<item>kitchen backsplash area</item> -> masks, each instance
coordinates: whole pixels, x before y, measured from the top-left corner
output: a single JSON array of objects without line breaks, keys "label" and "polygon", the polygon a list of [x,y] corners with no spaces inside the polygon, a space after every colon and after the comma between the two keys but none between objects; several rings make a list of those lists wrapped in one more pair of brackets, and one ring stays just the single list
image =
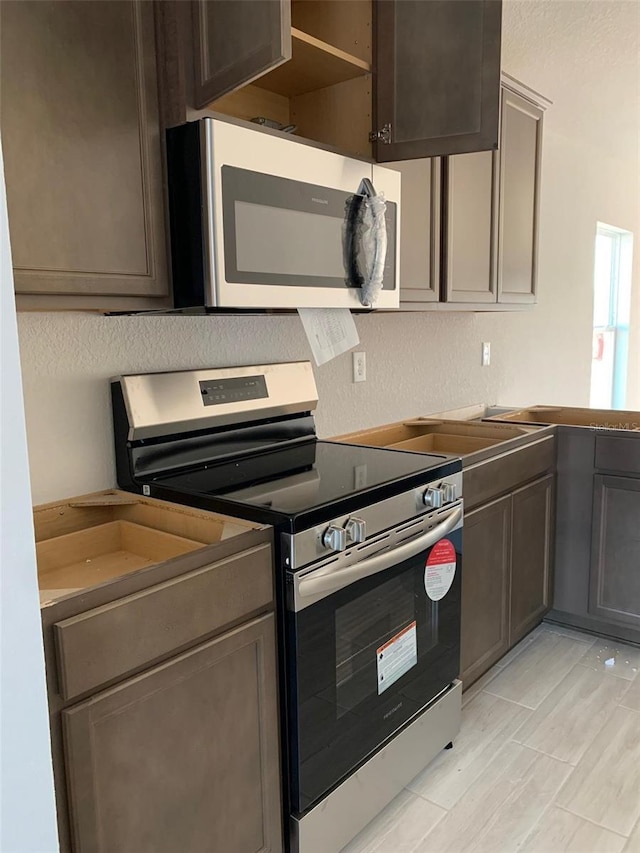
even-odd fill
[{"label": "kitchen backsplash area", "polygon": [[[34,504],[115,486],[109,378],[117,374],[310,359],[310,349],[298,316],[208,317],[109,317],[72,313],[26,314],[18,317]],[[542,305],[535,312],[506,316],[438,314],[365,315],[355,317],[361,344],[356,348],[367,353],[367,382],[353,384],[351,352],[315,369],[319,396],[317,423],[320,436],[329,436],[365,427],[480,401],[525,404],[537,401],[584,404],[580,391],[588,383],[577,384],[571,377],[582,361],[588,371],[589,350],[573,363],[556,365],[551,351],[535,357],[535,342],[527,328],[542,323]],[[492,343],[492,364],[481,367],[481,341]]]},{"label": "kitchen backsplash area", "polygon": [[[566,33],[578,38],[577,21],[565,4],[517,3],[505,3],[503,18],[503,68],[555,102],[545,119],[538,267],[538,305],[514,314],[434,313],[356,316],[356,325],[367,360],[367,381],[353,384],[350,353],[315,370],[320,400],[317,415],[318,434],[329,436],[434,411],[480,402],[529,405],[538,402],[587,406],[592,355],[593,257],[597,221],[602,221],[638,233],[638,194],[629,191],[637,177],[637,156],[620,147],[625,134],[611,134],[611,117],[604,107],[612,100],[611,115],[620,101],[603,97],[597,114],[591,107],[599,85],[598,64],[568,66],[564,57]],[[106,317],[95,314],[21,313],[18,318],[34,504],[115,485],[108,378],[121,373],[308,359],[311,351],[297,316],[149,317]],[[593,40],[589,26],[604,34],[609,10],[593,2],[595,21],[582,20],[583,36],[598,52],[599,61],[616,61],[615,39]],[[630,343],[628,409],[640,409],[640,343],[637,333]],[[491,342],[491,366],[481,367],[481,343]],[[640,321],[640,298],[636,295],[631,328]],[[635,274],[638,278],[640,251],[635,251]]]}]

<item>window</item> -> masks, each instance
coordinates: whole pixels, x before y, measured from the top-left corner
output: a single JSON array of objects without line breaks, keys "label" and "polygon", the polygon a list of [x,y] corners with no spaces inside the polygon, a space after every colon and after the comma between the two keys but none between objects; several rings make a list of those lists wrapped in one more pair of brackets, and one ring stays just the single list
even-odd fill
[{"label": "window", "polygon": [[595,247],[593,335],[590,406],[597,408],[624,408],[626,396],[629,328],[631,296],[632,233],[598,222]]}]

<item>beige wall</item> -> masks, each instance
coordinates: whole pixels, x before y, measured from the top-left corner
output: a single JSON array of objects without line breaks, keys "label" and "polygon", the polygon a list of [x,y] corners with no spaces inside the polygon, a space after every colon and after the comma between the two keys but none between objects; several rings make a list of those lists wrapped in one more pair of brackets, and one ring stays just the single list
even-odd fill
[{"label": "beige wall", "polygon": [[[367,359],[368,382],[356,385],[351,383],[351,358],[348,354],[316,370],[320,399],[317,421],[320,434],[326,436],[403,417],[476,402],[588,404],[590,370],[593,256],[596,222],[601,220],[636,233],[636,273],[640,249],[638,197],[637,79],[638,11],[636,0],[506,0],[504,15],[503,68],[554,101],[546,116],[540,239],[540,299],[534,310],[511,315],[406,314],[358,316],[356,322]],[[310,353],[298,317],[104,317],[76,314],[21,314],[19,325],[34,501],[39,502],[115,485],[107,377],[118,373],[310,358]],[[629,405],[640,409],[639,334],[640,305],[636,295],[635,333]],[[480,368],[480,344],[486,340],[492,342],[492,365]]]}]

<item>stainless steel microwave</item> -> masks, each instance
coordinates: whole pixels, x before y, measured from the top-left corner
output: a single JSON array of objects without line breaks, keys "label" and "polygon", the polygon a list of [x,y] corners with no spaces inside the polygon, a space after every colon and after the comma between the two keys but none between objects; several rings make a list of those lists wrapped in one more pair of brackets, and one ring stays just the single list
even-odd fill
[{"label": "stainless steel microwave", "polygon": [[[372,308],[394,308],[399,306],[400,172],[307,145],[285,137],[217,119],[204,118],[167,131],[167,153],[174,296],[175,308],[293,309],[300,307],[336,307],[363,308],[363,286],[375,257],[382,286]],[[384,197],[386,206],[373,227],[363,214],[372,191]]]}]

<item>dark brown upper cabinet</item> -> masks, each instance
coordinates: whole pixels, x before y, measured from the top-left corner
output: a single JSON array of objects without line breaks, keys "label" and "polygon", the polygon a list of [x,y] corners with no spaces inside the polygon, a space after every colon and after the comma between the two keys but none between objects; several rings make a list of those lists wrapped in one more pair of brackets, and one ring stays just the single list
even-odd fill
[{"label": "dark brown upper cabinet", "polygon": [[401,255],[402,299],[420,306],[426,303],[437,303],[440,298],[440,262],[441,158],[423,158],[390,163],[402,176],[402,221],[400,251]]},{"label": "dark brown upper cabinet", "polygon": [[[422,252],[418,256],[414,246],[401,243],[401,306],[407,310],[459,310],[502,311],[523,310],[537,301],[537,239],[539,223],[543,116],[548,100],[503,72],[502,79],[500,149],[444,157],[388,164],[403,171],[414,163],[434,163],[441,173],[440,212],[435,218],[432,212],[434,198],[424,193],[425,181],[403,184],[403,211],[413,219],[409,229],[414,231]],[[434,245],[434,227],[439,230],[441,251],[438,296],[434,302],[433,260],[425,258],[424,247]]]},{"label": "dark brown upper cabinet", "polygon": [[446,158],[444,172],[445,192],[443,198],[446,240],[445,251],[446,261],[443,278],[443,301],[454,303],[497,303],[497,289],[498,219],[497,215],[499,168],[498,152],[485,151]]},{"label": "dark brown upper cabinet", "polygon": [[[166,110],[177,122],[193,116],[189,109],[205,109],[248,121],[255,121],[277,129],[291,126],[293,135],[341,149],[346,153],[371,157],[372,33],[372,3],[367,0],[253,0],[250,4],[236,0],[195,0],[190,4],[176,4],[191,9],[190,37],[183,38],[181,62],[186,80],[193,75],[192,95],[185,84],[187,108]],[[249,5],[256,13],[253,20],[248,12]]]},{"label": "dark brown upper cabinet", "polygon": [[501,0],[376,0],[375,12],[376,91],[374,105],[375,157],[379,162],[482,151],[497,148],[500,100]]},{"label": "dark brown upper cabinet", "polygon": [[194,3],[192,13],[193,36],[194,106],[200,108],[241,85],[247,84],[290,59],[292,55],[291,8],[290,0],[222,0]]},{"label": "dark brown upper cabinet", "polygon": [[94,308],[98,309],[159,308],[168,303],[169,285],[164,213],[162,154],[156,69],[154,10],[149,2],[83,2],[76,0],[44,2],[3,2],[0,7],[2,37],[0,59],[2,115],[1,121],[10,234],[18,308]]},{"label": "dark brown upper cabinet", "polygon": [[535,303],[537,295],[537,247],[538,243],[543,114],[543,110],[533,102],[508,88],[504,88],[502,94],[502,112],[500,158],[500,196],[498,286],[498,301],[505,303]]},{"label": "dark brown upper cabinet", "polygon": [[[196,109],[206,108],[249,121],[257,119],[274,127],[295,126],[295,135],[382,162],[497,148],[500,78],[501,0],[298,0],[252,0],[251,4],[234,0],[196,0],[192,5],[192,44],[186,53],[185,73],[193,66],[194,89],[189,106]],[[247,6],[257,9],[249,28]]]}]

